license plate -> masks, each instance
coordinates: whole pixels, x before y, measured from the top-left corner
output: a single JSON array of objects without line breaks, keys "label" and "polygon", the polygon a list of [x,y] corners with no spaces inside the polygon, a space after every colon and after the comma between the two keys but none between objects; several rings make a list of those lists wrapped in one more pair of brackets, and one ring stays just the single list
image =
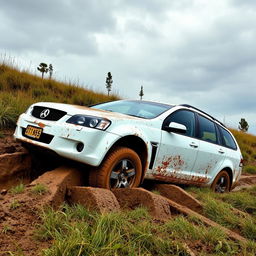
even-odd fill
[{"label": "license plate", "polygon": [[33,138],[38,139],[40,138],[42,132],[42,128],[40,128],[28,125],[25,131],[25,135]]}]

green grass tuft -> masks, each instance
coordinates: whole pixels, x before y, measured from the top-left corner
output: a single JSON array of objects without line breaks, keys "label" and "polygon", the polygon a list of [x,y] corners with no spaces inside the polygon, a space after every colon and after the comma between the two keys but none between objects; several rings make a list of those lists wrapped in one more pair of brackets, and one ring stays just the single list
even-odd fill
[{"label": "green grass tuft", "polygon": [[11,202],[10,209],[13,210],[14,210],[20,207],[21,205],[21,204],[18,200],[14,200]]},{"label": "green grass tuft", "polygon": [[36,184],[33,188],[32,186],[31,192],[34,194],[42,195],[48,192],[48,189],[46,185],[42,184]]},{"label": "green grass tuft", "polygon": [[20,184],[16,186],[11,188],[10,191],[11,194],[18,194],[23,193],[25,189],[25,185],[21,183]]},{"label": "green grass tuft", "polygon": [[250,165],[248,165],[244,167],[243,170],[244,173],[255,174],[256,174],[256,166]]}]

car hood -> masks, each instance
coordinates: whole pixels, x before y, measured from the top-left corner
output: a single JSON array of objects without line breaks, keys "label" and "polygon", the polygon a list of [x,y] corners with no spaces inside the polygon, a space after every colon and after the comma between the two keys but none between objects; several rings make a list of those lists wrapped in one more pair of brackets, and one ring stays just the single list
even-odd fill
[{"label": "car hood", "polygon": [[140,120],[144,120],[144,119],[137,117],[127,115],[115,112],[111,112],[103,110],[90,108],[90,107],[81,106],[77,105],[65,104],[61,103],[43,102],[39,102],[32,105],[35,106],[40,106],[48,108],[51,108],[67,112],[67,115],[71,115],[70,116],[79,114],[84,115],[88,115],[98,117],[106,118],[112,120],[120,120],[127,119]]}]

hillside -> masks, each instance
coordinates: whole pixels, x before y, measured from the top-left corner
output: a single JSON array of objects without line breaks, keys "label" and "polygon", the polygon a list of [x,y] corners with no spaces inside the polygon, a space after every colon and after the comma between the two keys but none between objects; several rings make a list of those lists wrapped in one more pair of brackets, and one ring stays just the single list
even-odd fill
[{"label": "hillside", "polygon": [[87,106],[101,102],[104,102],[118,99],[118,96],[109,96],[86,89],[74,84],[67,84],[50,79],[42,79],[39,77],[6,65],[0,63],[0,129],[14,127],[18,116],[26,110],[28,106],[35,102],[44,101],[48,101],[68,103]]},{"label": "hillside", "polygon": [[244,161],[244,165],[243,172],[249,173],[252,174],[256,174],[256,136],[247,133],[232,129],[230,129],[233,134],[235,137],[238,143],[242,153]]}]

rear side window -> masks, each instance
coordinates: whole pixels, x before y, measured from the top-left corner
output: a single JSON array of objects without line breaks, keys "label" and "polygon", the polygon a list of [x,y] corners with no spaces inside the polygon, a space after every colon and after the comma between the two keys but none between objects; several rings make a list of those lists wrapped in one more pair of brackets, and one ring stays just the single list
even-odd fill
[{"label": "rear side window", "polygon": [[199,131],[198,138],[205,141],[213,143],[217,143],[217,136],[214,122],[213,122],[206,118],[200,115],[198,115],[199,127]]},{"label": "rear side window", "polygon": [[192,137],[194,137],[195,133],[195,115],[193,112],[185,110],[178,110],[170,115],[164,122],[164,125],[168,126],[171,122],[175,122],[183,125],[186,126],[187,130],[185,134],[182,134]]},{"label": "rear side window", "polygon": [[233,138],[229,132],[222,128],[223,127],[218,126],[221,132],[222,138],[222,145],[232,149],[236,150],[237,148],[236,144]]}]

